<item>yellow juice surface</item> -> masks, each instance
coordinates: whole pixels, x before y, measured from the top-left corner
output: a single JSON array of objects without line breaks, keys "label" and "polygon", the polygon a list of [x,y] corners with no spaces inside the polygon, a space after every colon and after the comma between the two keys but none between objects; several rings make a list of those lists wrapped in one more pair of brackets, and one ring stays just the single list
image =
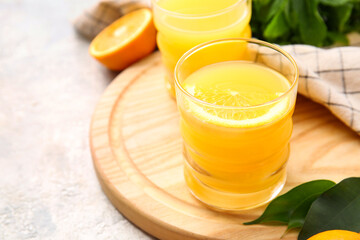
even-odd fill
[{"label": "yellow juice surface", "polygon": [[200,104],[189,99],[180,107],[181,115],[181,132],[184,140],[185,170],[185,178],[190,189],[194,195],[209,205],[219,207],[223,209],[245,209],[260,205],[268,201],[280,191],[286,177],[285,167],[289,152],[289,141],[292,130],[292,118],[293,108],[288,95],[281,97],[290,87],[290,83],[283,75],[262,65],[243,61],[227,61],[206,66],[196,71],[186,78],[182,83],[183,88],[189,93],[202,101],[213,104],[213,106]]},{"label": "yellow juice surface", "polygon": [[154,7],[154,16],[155,24],[158,30],[157,39],[158,46],[161,52],[164,64],[167,70],[167,79],[169,87],[173,89],[173,72],[176,64],[180,57],[187,51],[198,44],[217,39],[236,37],[251,37],[251,31],[249,25],[251,11],[249,2],[236,0],[159,0],[155,2],[159,8]]}]

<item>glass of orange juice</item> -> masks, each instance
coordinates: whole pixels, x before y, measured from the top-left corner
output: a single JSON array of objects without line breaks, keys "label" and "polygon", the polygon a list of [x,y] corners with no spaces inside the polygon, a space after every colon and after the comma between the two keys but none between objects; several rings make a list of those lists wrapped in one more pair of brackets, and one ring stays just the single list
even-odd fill
[{"label": "glass of orange juice", "polygon": [[175,68],[175,83],[177,104],[181,115],[180,126],[183,139],[183,152],[185,161],[184,174],[187,185],[193,195],[208,206],[221,210],[235,211],[253,208],[264,204],[271,200],[281,191],[286,179],[286,165],[289,155],[289,140],[293,129],[292,116],[295,105],[298,81],[298,69],[295,62],[291,56],[280,48],[265,42],[253,39],[234,38],[217,40],[202,44],[191,49],[181,57]]},{"label": "glass of orange juice", "polygon": [[166,86],[171,96],[175,95],[173,74],[176,63],[185,52],[199,44],[212,40],[223,38],[240,37],[251,37],[251,31],[249,24],[251,13],[251,0],[152,0],[155,26],[158,30],[157,37],[157,43],[161,52],[163,63],[166,69],[165,80]]}]

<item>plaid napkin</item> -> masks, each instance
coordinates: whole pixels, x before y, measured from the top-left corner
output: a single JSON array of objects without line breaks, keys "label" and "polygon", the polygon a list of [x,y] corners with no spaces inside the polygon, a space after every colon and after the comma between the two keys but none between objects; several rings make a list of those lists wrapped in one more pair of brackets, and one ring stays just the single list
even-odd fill
[{"label": "plaid napkin", "polygon": [[[299,67],[300,73],[298,92],[303,95],[327,107],[330,111],[358,134],[360,135],[360,46],[360,39],[359,35],[353,34],[350,38],[351,47],[337,47],[329,49],[323,49],[305,45],[289,45],[282,47],[294,57]],[[131,11],[144,7],[150,7],[150,0],[106,0],[100,2],[95,6],[85,11],[74,22],[75,27],[79,33],[90,39],[94,38],[100,31],[115,20]]]},{"label": "plaid napkin", "polygon": [[289,45],[282,48],[290,53],[295,59],[298,65],[300,74],[298,92],[304,96],[327,107],[330,111],[358,134],[360,134],[360,47],[339,47],[328,49],[323,49],[306,45]]}]

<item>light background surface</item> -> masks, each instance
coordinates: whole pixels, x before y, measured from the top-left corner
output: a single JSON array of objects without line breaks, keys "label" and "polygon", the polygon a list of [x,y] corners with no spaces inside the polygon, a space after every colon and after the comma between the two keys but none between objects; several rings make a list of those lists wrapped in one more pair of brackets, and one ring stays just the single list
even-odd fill
[{"label": "light background surface", "polygon": [[91,116],[97,102],[106,87],[116,75],[101,66],[88,55],[88,42],[75,32],[71,21],[85,9],[94,4],[96,0],[59,0],[53,1],[41,0],[0,0],[0,218],[0,239],[87,239],[108,240],[119,239],[123,240],[152,239],[128,221],[113,207],[101,190],[94,172],[89,147],[89,128]]}]

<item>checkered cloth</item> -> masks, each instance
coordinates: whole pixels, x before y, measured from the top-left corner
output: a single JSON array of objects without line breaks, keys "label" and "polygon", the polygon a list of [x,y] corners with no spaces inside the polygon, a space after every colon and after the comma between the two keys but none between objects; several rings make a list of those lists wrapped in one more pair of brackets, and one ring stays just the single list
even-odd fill
[{"label": "checkered cloth", "polygon": [[[295,59],[298,65],[300,74],[298,90],[299,93],[325,106],[336,116],[357,133],[360,134],[360,47],[337,47],[329,49],[323,49],[306,45],[289,45],[282,48],[290,53]],[[360,45],[360,42],[356,44]]]},{"label": "checkered cloth", "polygon": [[[300,73],[298,92],[303,95],[327,107],[330,111],[358,134],[360,135],[360,46],[360,36],[355,34],[350,39],[351,47],[339,47],[328,49],[323,49],[305,45],[289,45],[282,47],[294,57],[299,67]],[[150,6],[150,1],[142,0],[106,0],[99,3],[95,6],[86,11],[76,19],[74,25],[78,32],[90,39],[94,38],[101,30],[114,21],[128,12],[144,7]]]}]

